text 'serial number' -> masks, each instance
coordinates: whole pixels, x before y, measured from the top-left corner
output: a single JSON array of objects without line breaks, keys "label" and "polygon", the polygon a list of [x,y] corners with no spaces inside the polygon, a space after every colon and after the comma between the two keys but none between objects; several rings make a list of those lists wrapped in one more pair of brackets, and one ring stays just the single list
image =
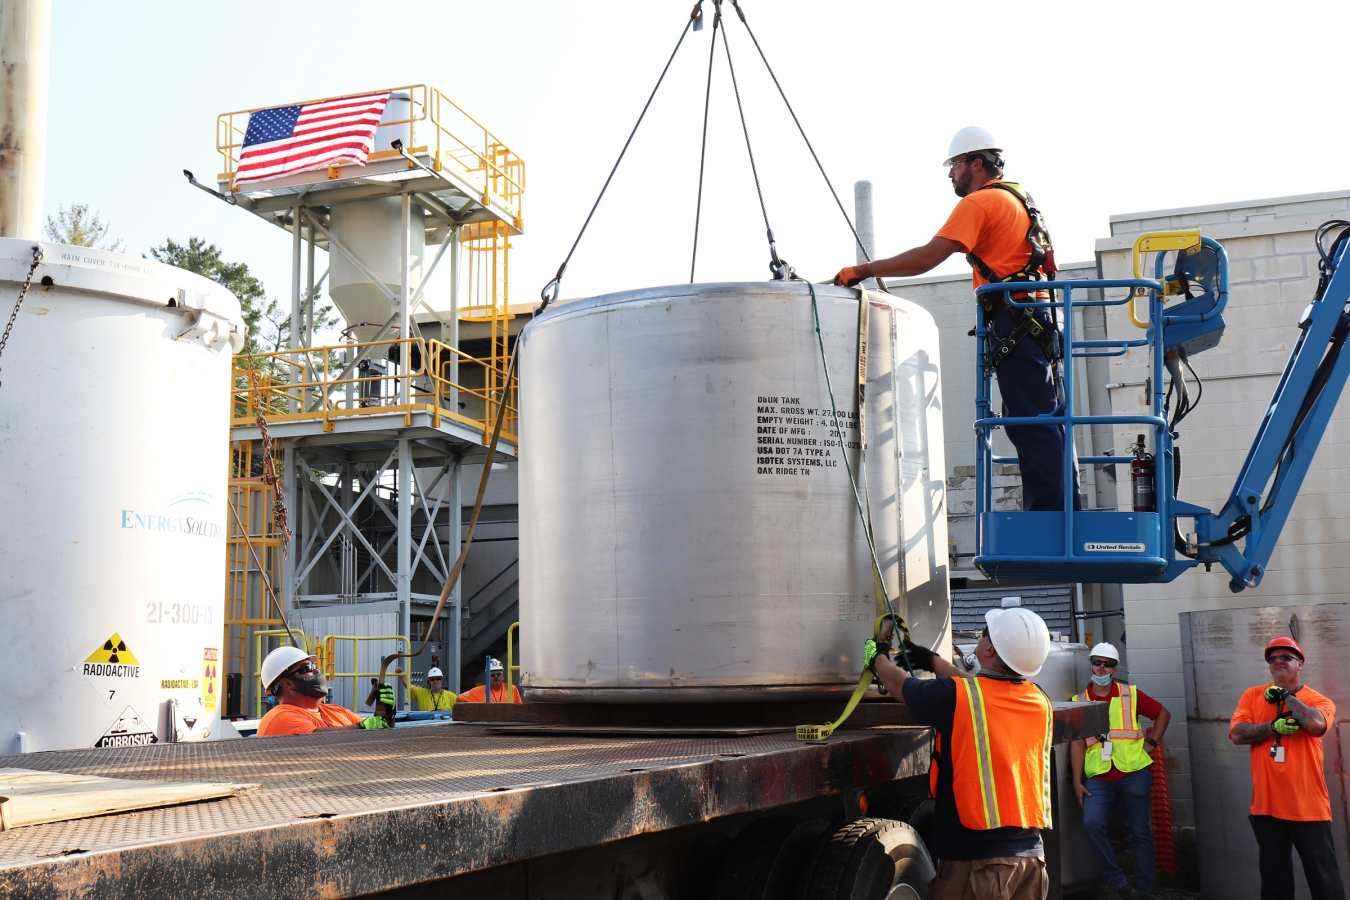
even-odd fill
[{"label": "text 'serial number'", "polygon": [[210,607],[197,604],[177,603],[146,603],[146,622],[150,624],[181,624],[190,625],[203,624],[212,625],[212,611]]}]

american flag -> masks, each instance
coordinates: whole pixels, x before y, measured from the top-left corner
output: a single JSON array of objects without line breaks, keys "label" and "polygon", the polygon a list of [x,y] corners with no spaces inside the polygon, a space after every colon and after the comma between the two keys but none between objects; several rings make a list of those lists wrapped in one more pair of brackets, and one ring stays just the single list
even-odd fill
[{"label": "american flag", "polygon": [[234,186],[277,178],[285,175],[324,168],[330,165],[365,164],[373,146],[376,129],[390,96],[389,92],[335,98],[314,103],[258,110],[250,115],[242,150],[233,181]]}]

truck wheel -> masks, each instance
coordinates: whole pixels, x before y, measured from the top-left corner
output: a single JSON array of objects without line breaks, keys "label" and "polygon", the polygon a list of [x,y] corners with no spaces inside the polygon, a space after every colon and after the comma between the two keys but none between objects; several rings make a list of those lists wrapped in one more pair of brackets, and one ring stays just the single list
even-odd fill
[{"label": "truck wheel", "polygon": [[935,812],[935,800],[925,797],[916,797],[907,803],[900,813],[893,817],[912,826],[919,835],[926,847],[932,844]]},{"label": "truck wheel", "polygon": [[782,816],[758,819],[747,825],[731,843],[713,895],[718,900],[784,900],[792,896],[803,862],[812,843],[831,826],[824,820]]},{"label": "truck wheel", "polygon": [[930,855],[916,830],[908,824],[887,819],[865,818],[841,825],[823,837],[800,882],[799,900],[898,900],[913,895],[926,900],[928,883],[936,874]]}]

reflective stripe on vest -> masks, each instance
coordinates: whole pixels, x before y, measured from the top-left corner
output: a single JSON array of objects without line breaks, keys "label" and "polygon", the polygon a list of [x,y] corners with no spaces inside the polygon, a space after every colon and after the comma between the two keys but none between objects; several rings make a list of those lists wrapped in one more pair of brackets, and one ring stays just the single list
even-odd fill
[{"label": "reflective stripe on vest", "polygon": [[[956,678],[957,698],[950,755],[956,804],[961,823],[969,829],[986,830],[1003,827],[1050,827],[1050,755],[1052,723],[1051,704],[1038,687],[1027,681],[1017,682],[978,678]],[[995,733],[1000,736],[997,743],[990,738]]]},{"label": "reflective stripe on vest", "polygon": [[[1084,764],[1085,774],[1089,777],[1108,773],[1113,767],[1124,773],[1134,772],[1152,765],[1152,759],[1144,743],[1145,732],[1139,727],[1137,687],[1118,682],[1119,694],[1110,698],[1109,713],[1110,729],[1106,735],[1113,743],[1111,760],[1102,760],[1099,737],[1091,736],[1086,739],[1087,749]],[[1089,686],[1079,696],[1080,701],[1103,702],[1092,694]]]}]

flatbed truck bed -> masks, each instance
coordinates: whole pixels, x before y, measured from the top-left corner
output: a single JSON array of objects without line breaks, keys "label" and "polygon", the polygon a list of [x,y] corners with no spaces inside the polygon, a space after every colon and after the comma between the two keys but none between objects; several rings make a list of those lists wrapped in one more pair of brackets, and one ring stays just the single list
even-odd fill
[{"label": "flatbed truck bed", "polygon": [[[233,798],[21,828],[0,833],[0,896],[34,898],[242,898],[353,897],[391,892],[390,897],[480,896],[475,884],[495,899],[584,895],[557,881],[546,891],[537,882],[549,866],[584,877],[586,896],[610,897],[653,895],[623,858],[645,836],[683,836],[685,857],[703,858],[699,873],[668,873],[657,868],[662,854],[649,846],[633,860],[656,859],[645,878],[675,883],[707,874],[713,837],[733,834],[738,822],[773,811],[827,809],[840,818],[860,816],[870,795],[881,797],[900,784],[919,792],[930,762],[932,731],[915,725],[842,730],[821,744],[799,743],[791,732],[663,736],[658,734],[521,733],[509,725],[447,723],[414,728],[0,756],[0,766],[112,777],[257,784]],[[1065,740],[1100,729],[1103,704],[1056,704],[1056,740]],[[576,854],[590,855],[589,864],[574,864]]]}]

